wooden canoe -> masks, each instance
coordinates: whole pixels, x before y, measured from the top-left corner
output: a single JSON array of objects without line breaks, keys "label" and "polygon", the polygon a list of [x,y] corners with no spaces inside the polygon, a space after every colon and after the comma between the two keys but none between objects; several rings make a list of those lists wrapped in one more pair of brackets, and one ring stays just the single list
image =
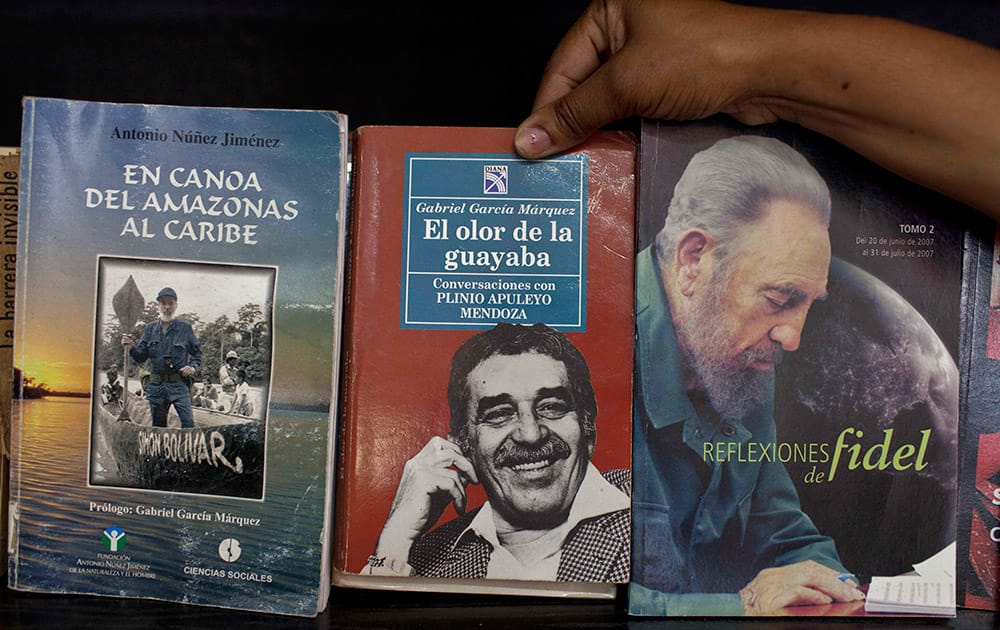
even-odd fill
[{"label": "wooden canoe", "polygon": [[[113,459],[120,485],[153,490],[253,498],[261,498],[263,490],[264,426],[259,421],[194,407],[195,428],[152,427],[149,409],[145,400],[130,396],[128,407],[130,421],[119,421],[120,409],[116,403],[108,407],[95,402],[95,419],[109,455]],[[169,424],[179,424],[172,410]]]}]

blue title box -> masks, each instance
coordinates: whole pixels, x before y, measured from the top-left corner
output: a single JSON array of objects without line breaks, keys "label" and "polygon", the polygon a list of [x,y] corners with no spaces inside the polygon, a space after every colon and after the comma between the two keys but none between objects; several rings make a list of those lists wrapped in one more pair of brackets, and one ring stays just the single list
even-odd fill
[{"label": "blue title box", "polygon": [[567,156],[532,162],[510,155],[435,153],[408,153],[406,157],[401,297],[401,327],[427,329],[486,329],[501,321],[524,324],[542,322],[560,330],[581,331],[586,329],[587,156]]}]

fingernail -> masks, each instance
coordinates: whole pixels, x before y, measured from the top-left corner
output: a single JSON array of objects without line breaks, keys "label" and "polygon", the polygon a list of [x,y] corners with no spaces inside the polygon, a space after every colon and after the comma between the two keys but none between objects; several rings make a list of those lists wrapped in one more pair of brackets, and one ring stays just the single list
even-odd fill
[{"label": "fingernail", "polygon": [[519,130],[516,135],[515,140],[515,146],[519,153],[526,156],[539,156],[551,147],[552,143],[551,139],[548,133],[542,129],[533,127]]},{"label": "fingernail", "polygon": [[854,598],[856,600],[861,600],[865,599],[865,595],[859,590],[855,589],[853,592]]}]

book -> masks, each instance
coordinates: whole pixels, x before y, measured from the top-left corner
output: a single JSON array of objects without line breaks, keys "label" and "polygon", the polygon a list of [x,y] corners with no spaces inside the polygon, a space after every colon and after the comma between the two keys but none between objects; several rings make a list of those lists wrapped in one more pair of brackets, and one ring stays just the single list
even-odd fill
[{"label": "book", "polygon": [[[3,223],[3,229],[0,233],[0,256],[5,266],[3,277],[4,313],[0,320],[0,374],[10,375],[4,379],[12,378],[14,292],[16,284],[16,259],[17,223],[20,183],[19,174],[20,152],[19,147],[0,147],[0,219]],[[12,398],[12,386],[2,385],[0,389],[0,540],[6,540],[8,517],[10,434],[10,414]],[[0,570],[6,571],[7,547],[0,544]]]},{"label": "book", "polygon": [[978,221],[969,221],[965,246],[965,263],[962,301],[963,318],[961,366],[962,382],[960,449],[958,562],[957,570],[958,602],[960,606],[986,610],[1000,609],[1000,449],[1000,420],[995,411],[1000,400],[1000,390],[997,385],[1000,374],[1000,233],[994,221],[984,218]]},{"label": "book", "polygon": [[[347,294],[334,575],[334,585],[361,588],[613,598],[617,584],[628,581],[629,464],[631,399],[634,170],[634,135],[603,131],[575,151],[543,161],[526,161],[513,155],[513,128],[362,126],[354,134]],[[525,531],[542,537],[519,548],[515,543]]]},{"label": "book", "polygon": [[928,581],[918,576],[877,577],[873,577],[866,594],[865,611],[872,613],[884,613],[928,616],[932,615],[947,616],[955,616],[955,594],[954,581],[941,582]]},{"label": "book", "polygon": [[785,576],[802,575],[800,562],[815,561],[840,607],[816,611],[816,615],[854,614],[863,607],[861,590],[872,578],[912,574],[915,566],[941,553],[954,581],[959,383],[958,354],[962,268],[962,208],[883,170],[827,139],[783,124],[749,128],[727,120],[714,119],[682,125],[644,121],[640,141],[638,214],[636,415],[634,428],[633,569],[629,608],[634,615],[708,615],[761,614],[768,600],[760,571],[781,567]]},{"label": "book", "polygon": [[[329,590],[329,550],[342,283],[345,240],[347,119],[337,112],[191,107],[28,98],[24,99],[14,361],[22,376],[24,399],[15,409],[12,442],[9,586],[17,590],[155,599],[311,617],[325,608]],[[237,374],[231,387],[219,379],[227,358]]]}]

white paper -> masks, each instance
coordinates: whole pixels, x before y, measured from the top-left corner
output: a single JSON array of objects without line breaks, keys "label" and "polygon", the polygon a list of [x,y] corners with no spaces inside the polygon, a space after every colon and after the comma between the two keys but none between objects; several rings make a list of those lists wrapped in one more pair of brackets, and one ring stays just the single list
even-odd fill
[{"label": "white paper", "polygon": [[866,612],[925,614],[955,616],[955,585],[953,580],[932,580],[919,576],[898,576],[896,577],[873,577],[868,590],[865,607]]},{"label": "white paper", "polygon": [[941,581],[954,581],[955,576],[956,556],[956,543],[953,542],[929,558],[912,566],[919,576],[928,579],[933,579]]}]

